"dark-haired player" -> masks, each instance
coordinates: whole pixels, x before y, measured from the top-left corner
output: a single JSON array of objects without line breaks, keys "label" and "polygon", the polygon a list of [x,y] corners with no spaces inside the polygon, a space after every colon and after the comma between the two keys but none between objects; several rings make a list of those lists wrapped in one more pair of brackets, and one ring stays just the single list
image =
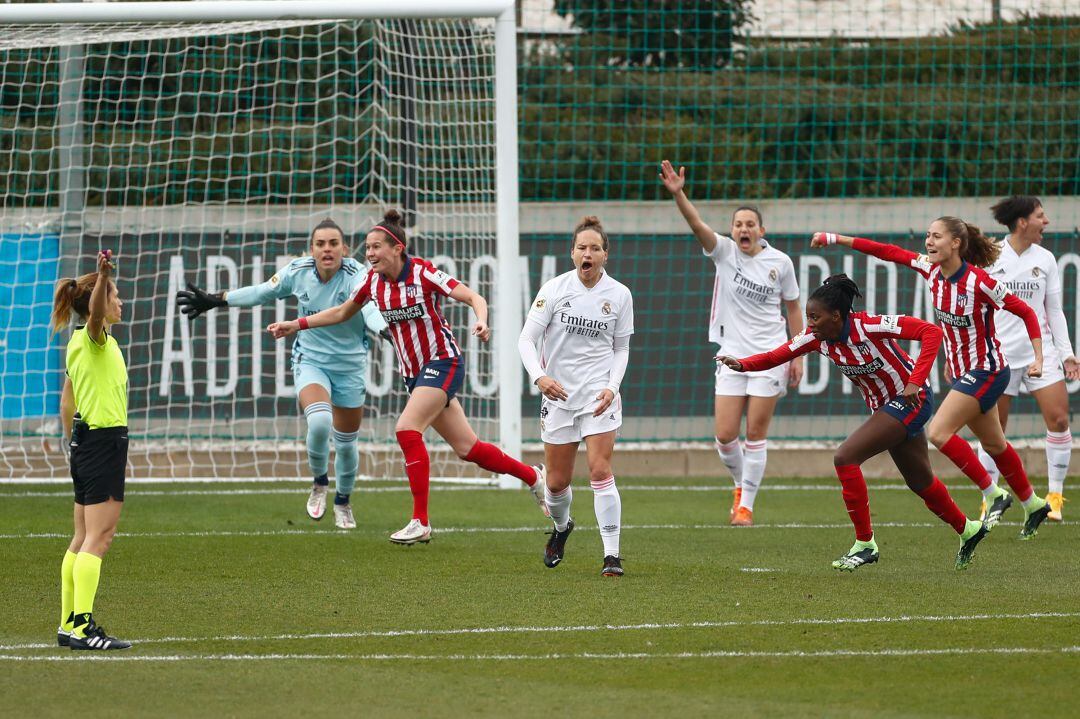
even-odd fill
[{"label": "dark-haired player", "polygon": [[[356,526],[350,500],[359,464],[357,441],[366,395],[365,379],[369,352],[368,330],[376,334],[386,329],[386,324],[375,308],[371,307],[343,326],[321,328],[294,342],[291,356],[294,380],[300,406],[307,423],[306,445],[310,469],[314,478],[306,507],[309,516],[318,521],[324,516],[329,483],[328,468],[331,435],[335,451],[335,526],[349,530]],[[188,290],[178,292],[176,301],[182,312],[192,319],[209,310],[219,307],[250,307],[265,304],[290,296],[297,296],[300,316],[311,315],[344,302],[352,295],[366,271],[363,265],[351,257],[343,231],[332,219],[325,219],[315,227],[310,238],[310,255],[295,259],[265,282],[210,295],[189,283]]]},{"label": "dark-haired player", "polygon": [[[1080,379],[1080,366],[1073,350],[1063,309],[1062,286],[1057,260],[1051,252],[1042,246],[1044,230],[1050,223],[1039,198],[1031,196],[1016,195],[1003,199],[991,207],[995,220],[1010,230],[1002,243],[1000,257],[987,270],[991,277],[1005,285],[1032,308],[1038,318],[1044,342],[1043,374],[1037,378],[1018,372],[1012,375],[1008,386],[996,404],[1002,427],[1006,429],[1012,401],[1024,387],[1030,393],[1040,408],[1046,427],[1045,446],[1049,486],[1046,498],[1051,507],[1048,520],[1061,522],[1065,478],[1068,472],[1072,450],[1072,439],[1069,420],[1069,396],[1064,381]],[[1004,315],[997,317],[997,334],[1004,354],[1011,367],[1027,366],[1033,359],[1033,352],[1023,323],[1013,316]],[[998,470],[991,457],[980,447],[978,458],[996,483]]]},{"label": "dark-haired player", "polygon": [[839,244],[915,270],[927,281],[937,321],[943,327],[948,372],[953,384],[927,428],[927,438],[981,489],[988,507],[984,520],[991,529],[1013,501],[1008,493],[993,483],[969,443],[955,434],[966,424],[990,454],[1023,506],[1026,516],[1019,538],[1032,539],[1051,509],[1048,503],[1033,492],[1019,455],[1006,440],[994,405],[1009,383],[1010,369],[995,332],[995,312],[1002,308],[1023,319],[1035,355],[1027,371],[1028,376],[1037,377],[1042,373],[1042,341],[1038,320],[1033,310],[983,270],[995,261],[1001,249],[977,227],[955,217],[944,216],[930,224],[925,239],[925,256],[896,246],[830,233],[815,233],[810,244],[815,247]]},{"label": "dark-haired player", "polygon": [[[975,548],[988,531],[982,522],[967,519],[932,472],[923,427],[933,412],[933,396],[927,380],[942,339],[942,330],[927,322],[903,315],[875,315],[851,310],[854,298],[861,296],[856,284],[843,274],[831,277],[812,293],[806,304],[807,331],[772,351],[742,359],[719,355],[716,359],[737,372],[772,367],[814,350],[828,357],[860,390],[872,415],[840,445],[833,459],[841,483],[844,501],[856,531],[856,540],[849,552],[832,563],[835,568],[847,571],[878,561],[879,553],[871,523],[867,489],[860,464],[887,450],[910,489],[920,496],[931,511],[955,530],[962,540],[955,567],[964,570],[971,562]],[[915,364],[897,342],[901,339],[921,341],[920,353]]]},{"label": "dark-haired player", "polygon": [[504,454],[499,448],[478,439],[456,397],[465,376],[464,357],[439,306],[443,296],[471,305],[477,319],[471,332],[486,343],[492,333],[487,324],[488,308],[486,299],[425,260],[408,255],[406,234],[399,213],[392,210],[365,236],[366,258],[372,268],[364,275],[352,297],[336,307],[296,320],[271,324],[267,330],[276,338],[346,322],[372,301],[386,320],[399,363],[400,370],[410,396],[397,421],[396,436],[403,453],[413,499],[412,519],[390,538],[392,542],[407,545],[430,542],[431,530],[428,514],[430,459],[421,433],[432,426],[462,458],[492,472],[514,475],[528,485],[541,509],[546,509],[543,500],[543,467],[530,467]]}]

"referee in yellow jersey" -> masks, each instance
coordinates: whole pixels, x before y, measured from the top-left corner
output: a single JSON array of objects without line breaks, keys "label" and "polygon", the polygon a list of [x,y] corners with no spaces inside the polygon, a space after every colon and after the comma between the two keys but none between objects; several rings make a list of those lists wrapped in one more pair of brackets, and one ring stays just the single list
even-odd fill
[{"label": "referee in yellow jersey", "polygon": [[66,360],[67,376],[61,400],[61,414],[65,432],[70,432],[70,469],[74,487],[74,534],[62,563],[61,622],[57,635],[58,644],[76,650],[111,650],[129,648],[130,643],[109,636],[93,617],[93,605],[99,582],[102,560],[112,541],[123,505],[128,443],[127,414],[127,372],[124,356],[108,328],[120,321],[123,304],[110,274],[114,268],[109,250],[98,252],[97,272],[59,280],[54,296],[52,323],[55,333],[68,326],[75,313],[81,320],[67,345]]}]

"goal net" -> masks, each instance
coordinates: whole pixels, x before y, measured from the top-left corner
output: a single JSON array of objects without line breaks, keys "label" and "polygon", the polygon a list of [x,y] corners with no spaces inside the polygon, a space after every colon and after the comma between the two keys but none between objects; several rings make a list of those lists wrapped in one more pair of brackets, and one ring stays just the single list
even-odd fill
[{"label": "goal net", "polygon": [[[433,262],[495,302],[498,248],[494,18],[302,19],[215,22],[173,21],[4,24],[0,13],[0,127],[6,146],[0,156],[0,330],[3,334],[1,473],[13,476],[67,476],[57,417],[67,331],[52,337],[48,324],[55,281],[91,271],[99,247],[114,250],[124,319],[114,330],[129,365],[130,476],[157,477],[305,477],[304,425],[285,342],[274,342],[265,331],[266,324],[296,315],[294,298],[251,309],[221,308],[190,322],[175,308],[175,293],[190,282],[210,292],[262,283],[291,259],[308,251],[311,229],[328,216],[343,226],[350,251],[362,263],[364,236],[388,208],[403,209],[410,224],[410,251]],[[390,344],[373,337],[360,444],[362,477],[402,477],[393,426],[406,398]],[[460,398],[480,437],[516,443],[500,425],[500,377],[492,347],[468,335],[468,308],[450,301],[444,308],[467,357],[467,377]],[[476,475],[432,436],[433,476]],[[191,3],[190,12],[206,11],[220,3]]]}]

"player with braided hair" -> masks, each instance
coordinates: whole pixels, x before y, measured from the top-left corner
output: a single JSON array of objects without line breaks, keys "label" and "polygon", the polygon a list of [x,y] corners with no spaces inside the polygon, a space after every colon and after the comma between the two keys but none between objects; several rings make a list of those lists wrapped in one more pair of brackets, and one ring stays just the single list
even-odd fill
[{"label": "player with braided hair", "polygon": [[[844,501],[856,531],[856,540],[850,551],[832,563],[835,568],[848,572],[880,559],[871,523],[867,487],[859,465],[887,450],[910,489],[920,496],[931,511],[955,530],[962,541],[955,563],[957,569],[966,569],[972,560],[975,548],[989,530],[982,522],[968,519],[958,508],[944,485],[932,473],[923,427],[933,412],[933,396],[927,380],[942,339],[941,329],[918,318],[900,315],[878,315],[851,311],[855,297],[862,297],[855,282],[843,274],[831,276],[810,295],[806,305],[807,331],[772,351],[741,359],[720,355],[716,360],[738,373],[774,367],[815,350],[829,358],[859,389],[872,415],[841,444],[834,456],[835,469],[841,484]],[[899,345],[901,339],[921,341],[920,353],[915,363]]]},{"label": "player with braided hair", "polygon": [[1003,309],[1023,319],[1035,358],[1026,370],[1030,378],[1042,375],[1043,356],[1038,315],[1003,283],[996,282],[983,268],[994,264],[1000,253],[1000,247],[973,225],[953,216],[943,216],[931,223],[926,234],[924,256],[899,247],[832,233],[817,232],[810,243],[814,248],[837,244],[910,268],[920,274],[929,284],[935,315],[944,332],[948,374],[953,384],[927,428],[927,438],[981,489],[988,507],[983,520],[992,529],[1012,503],[1009,493],[995,485],[969,444],[956,433],[964,426],[969,427],[987,451],[1024,507],[1025,519],[1019,538],[1032,539],[1051,510],[1049,503],[1034,493],[1018,453],[1006,440],[995,404],[1009,384],[1011,371],[997,339],[994,318],[997,310]]}]

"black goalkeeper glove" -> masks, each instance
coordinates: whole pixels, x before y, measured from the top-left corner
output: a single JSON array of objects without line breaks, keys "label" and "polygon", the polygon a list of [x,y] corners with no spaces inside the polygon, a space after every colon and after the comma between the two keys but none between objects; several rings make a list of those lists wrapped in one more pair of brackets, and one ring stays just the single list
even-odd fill
[{"label": "black goalkeeper glove", "polygon": [[393,344],[392,337],[388,328],[384,328],[379,332],[379,336],[388,343]]},{"label": "black goalkeeper glove", "polygon": [[190,283],[187,283],[188,290],[181,290],[176,293],[176,303],[182,313],[187,315],[189,319],[194,319],[200,315],[212,309],[227,306],[227,303],[223,297],[223,293],[209,294]]}]

